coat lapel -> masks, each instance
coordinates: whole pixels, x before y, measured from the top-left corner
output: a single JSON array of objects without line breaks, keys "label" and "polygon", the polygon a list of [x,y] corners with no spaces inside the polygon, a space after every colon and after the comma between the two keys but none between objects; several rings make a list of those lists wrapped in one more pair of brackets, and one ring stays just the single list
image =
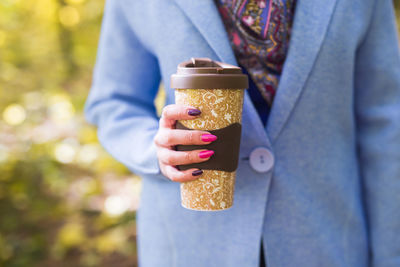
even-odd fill
[{"label": "coat lapel", "polygon": [[337,0],[319,1],[321,0],[298,0],[296,8],[288,54],[286,59],[278,88],[273,103],[266,130],[273,143],[275,141],[289,117],[303,88],[309,76],[320,49],[329,25],[335,6]]},{"label": "coat lapel", "polygon": [[[275,141],[289,117],[304,86],[311,71],[318,54],[330,22],[337,0],[319,1],[321,0],[297,0],[296,11],[292,28],[292,34],[288,54],[284,66],[280,82],[269,117],[266,131],[271,141]],[[213,0],[175,0],[178,5],[186,14],[199,31],[204,37],[221,61],[231,64],[237,65],[237,63],[222,21],[218,11]],[[244,111],[248,110],[250,117],[259,117],[249,97],[249,95],[246,91]],[[256,119],[252,122],[254,127],[258,128],[262,128],[261,120]]]},{"label": "coat lapel", "polygon": [[185,13],[202,35],[220,59],[222,61],[229,64],[237,64],[234,54],[230,45],[228,37],[216,6],[213,0],[175,0],[178,5]]}]

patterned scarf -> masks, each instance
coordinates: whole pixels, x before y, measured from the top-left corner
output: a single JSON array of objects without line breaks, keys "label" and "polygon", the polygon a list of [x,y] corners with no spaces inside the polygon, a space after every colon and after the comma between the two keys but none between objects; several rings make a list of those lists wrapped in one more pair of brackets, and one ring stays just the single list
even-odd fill
[{"label": "patterned scarf", "polygon": [[223,21],[236,57],[240,65],[246,69],[257,86],[262,96],[270,107],[277,89],[283,66],[288,49],[291,29],[295,8],[295,0],[215,0]]}]

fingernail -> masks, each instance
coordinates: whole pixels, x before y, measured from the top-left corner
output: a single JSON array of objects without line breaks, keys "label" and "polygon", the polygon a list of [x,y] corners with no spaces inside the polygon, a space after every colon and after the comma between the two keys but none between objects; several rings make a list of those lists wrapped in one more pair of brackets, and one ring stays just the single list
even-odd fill
[{"label": "fingernail", "polygon": [[189,109],[188,114],[188,115],[195,116],[202,114],[201,113],[201,111],[197,109]]},{"label": "fingernail", "polygon": [[214,151],[210,150],[205,150],[207,151],[203,151],[199,152],[199,157],[202,158],[207,158],[211,157],[214,153]]},{"label": "fingernail", "polygon": [[210,134],[204,134],[201,136],[201,140],[205,142],[211,142],[216,140],[217,138],[217,136]]},{"label": "fingernail", "polygon": [[203,172],[203,171],[199,169],[200,170],[196,170],[192,172],[193,177],[194,176],[198,176],[202,174]]}]

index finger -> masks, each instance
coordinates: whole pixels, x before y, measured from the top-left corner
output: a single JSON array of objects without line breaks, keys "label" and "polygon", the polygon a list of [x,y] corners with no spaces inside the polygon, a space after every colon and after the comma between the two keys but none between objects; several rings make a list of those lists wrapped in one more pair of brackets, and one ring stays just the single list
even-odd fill
[{"label": "index finger", "polygon": [[160,122],[160,126],[166,128],[173,128],[174,123],[175,125],[176,120],[187,120],[194,119],[199,115],[201,114],[201,111],[194,107],[182,105],[175,104],[171,104],[164,107],[161,115]]}]

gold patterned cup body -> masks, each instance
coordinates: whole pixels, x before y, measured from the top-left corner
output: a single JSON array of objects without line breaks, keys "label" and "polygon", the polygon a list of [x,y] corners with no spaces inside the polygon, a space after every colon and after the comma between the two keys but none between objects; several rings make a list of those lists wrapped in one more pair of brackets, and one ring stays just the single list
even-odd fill
[{"label": "gold patterned cup body", "polygon": [[[212,130],[224,128],[234,123],[241,124],[244,89],[175,89],[175,100],[176,104],[188,105],[198,108],[201,112],[200,116],[192,120],[180,120],[179,122],[188,128],[199,130]],[[236,171],[230,172],[215,170],[203,170],[202,176],[195,180],[181,183],[180,187],[181,195],[181,203],[183,207],[190,209],[208,211],[228,209],[233,206],[234,187],[235,183]]]},{"label": "gold patterned cup body", "polygon": [[190,168],[199,168],[204,172],[197,179],[180,183],[181,204],[184,208],[201,211],[215,211],[228,209],[233,206],[236,171],[238,164],[241,130],[242,113],[244,93],[244,89],[248,88],[248,78],[239,67],[221,62],[214,61],[208,58],[192,58],[191,60],[183,62],[178,65],[177,73],[171,76],[171,88],[175,88],[175,104],[195,107],[201,111],[200,115],[194,119],[177,121],[177,129],[204,130],[216,135],[218,139],[210,144],[195,148],[189,145],[177,145],[175,150],[212,149],[215,153],[206,162],[177,166],[180,170]]}]

